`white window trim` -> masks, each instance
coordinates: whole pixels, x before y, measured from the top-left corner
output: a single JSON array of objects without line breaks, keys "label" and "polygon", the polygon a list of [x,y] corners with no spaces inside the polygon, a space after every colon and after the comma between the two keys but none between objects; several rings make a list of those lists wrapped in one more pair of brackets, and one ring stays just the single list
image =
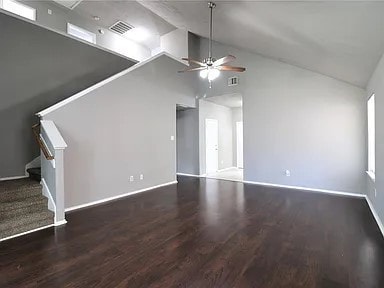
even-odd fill
[{"label": "white window trim", "polygon": [[[90,31],[83,28],[70,23],[67,23],[67,34],[82,40],[87,42],[89,43],[96,44],[96,34]],[[77,35],[71,34],[70,31],[71,29],[80,31],[85,34],[87,34],[92,37],[92,41],[87,40],[82,38]]]},{"label": "white window trim", "polygon": [[[375,155],[376,151],[375,142],[375,136],[376,138],[375,131],[375,121],[375,105],[376,100],[375,98],[375,94],[373,94],[368,98],[367,103],[367,113],[368,121],[367,119],[368,137],[367,141],[368,151],[368,171],[366,171],[367,175],[370,177],[373,182],[375,182],[375,170],[376,166]],[[373,99],[373,115],[370,115],[369,104],[371,99]],[[370,135],[370,131],[372,127],[370,126],[373,126],[373,135]],[[373,116],[373,123],[370,123],[370,116]]]},{"label": "white window trim", "polygon": [[21,6],[25,7],[33,11],[33,15],[32,19],[19,14],[12,11],[10,11],[4,8],[4,0],[0,0],[0,8],[8,12],[18,16],[32,21],[36,21],[37,15],[37,10],[33,7],[27,5],[16,0],[9,0],[10,2],[14,2]]}]

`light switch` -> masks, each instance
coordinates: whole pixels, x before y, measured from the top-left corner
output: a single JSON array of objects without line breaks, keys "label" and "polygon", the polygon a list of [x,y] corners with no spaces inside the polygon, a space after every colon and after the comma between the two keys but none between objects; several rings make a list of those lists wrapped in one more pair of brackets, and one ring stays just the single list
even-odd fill
[{"label": "light switch", "polygon": [[170,138],[171,141],[174,141],[174,137],[173,134]]}]

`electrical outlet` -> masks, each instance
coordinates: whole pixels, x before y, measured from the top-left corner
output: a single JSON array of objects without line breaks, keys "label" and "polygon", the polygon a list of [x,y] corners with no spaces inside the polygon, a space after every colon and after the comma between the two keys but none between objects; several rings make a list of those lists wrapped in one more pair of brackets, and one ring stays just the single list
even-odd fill
[{"label": "electrical outlet", "polygon": [[144,177],[143,174],[140,174],[140,180],[143,180]]},{"label": "electrical outlet", "polygon": [[174,141],[175,137],[172,135],[170,138],[171,141]]},{"label": "electrical outlet", "polygon": [[134,180],[134,176],[130,176],[130,182],[133,182]]},{"label": "electrical outlet", "polygon": [[285,172],[285,176],[290,177],[291,175],[291,174],[290,170],[286,170]]},{"label": "electrical outlet", "polygon": [[52,15],[52,10],[50,9],[48,9],[47,12],[49,15]]}]

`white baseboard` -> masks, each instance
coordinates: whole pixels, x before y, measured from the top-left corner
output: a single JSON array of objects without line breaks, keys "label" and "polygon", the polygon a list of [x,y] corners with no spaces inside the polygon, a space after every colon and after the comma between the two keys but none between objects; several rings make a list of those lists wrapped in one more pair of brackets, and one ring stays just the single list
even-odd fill
[{"label": "white baseboard", "polygon": [[368,196],[365,196],[365,198],[367,202],[372,214],[373,214],[375,220],[384,238],[384,226],[375,209],[374,208],[374,207]]},{"label": "white baseboard", "polygon": [[114,200],[125,197],[135,194],[144,192],[158,188],[175,184],[179,183],[177,181],[173,181],[171,182],[170,182],[142,189],[126,193],[111,197],[91,202],[84,204],[73,206],[65,209],[65,212],[68,212],[96,205]]},{"label": "white baseboard", "polygon": [[199,175],[184,173],[176,173],[177,175],[182,176],[197,177],[203,177],[203,175]]},{"label": "white baseboard", "polygon": [[22,175],[24,176],[18,176],[8,177],[0,178],[0,181],[15,180],[19,179],[28,178],[28,176],[26,175]]},{"label": "white baseboard", "polygon": [[216,172],[221,172],[233,169],[239,169],[237,167],[233,166],[232,167],[222,168],[224,169],[220,169]]},{"label": "white baseboard", "polygon": [[67,222],[65,219],[60,221],[55,221],[54,225],[55,227],[63,225],[67,223]]},{"label": "white baseboard", "polygon": [[341,191],[330,190],[322,189],[310,188],[306,187],[294,186],[275,184],[249,181],[241,181],[244,183],[248,184],[252,184],[271,187],[282,188],[298,190],[312,192],[323,193],[337,195],[342,196],[346,196],[360,198],[365,198],[365,194],[347,192]]},{"label": "white baseboard", "polygon": [[54,224],[52,224],[45,226],[41,227],[31,230],[29,230],[29,231],[17,234],[7,237],[0,239],[0,242],[8,240],[14,238],[29,234],[34,232],[49,228],[54,226]]}]

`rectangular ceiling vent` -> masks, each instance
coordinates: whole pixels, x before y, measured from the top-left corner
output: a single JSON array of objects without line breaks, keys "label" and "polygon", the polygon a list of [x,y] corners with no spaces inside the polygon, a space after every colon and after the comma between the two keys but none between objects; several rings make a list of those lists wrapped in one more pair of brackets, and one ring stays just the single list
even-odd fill
[{"label": "rectangular ceiling vent", "polygon": [[130,30],[134,28],[135,27],[125,22],[121,21],[117,21],[116,23],[112,25],[109,29],[110,30],[120,35],[124,35],[126,33]]},{"label": "rectangular ceiling vent", "polygon": [[238,85],[239,82],[239,78],[236,76],[228,78],[228,86],[234,86]]}]

